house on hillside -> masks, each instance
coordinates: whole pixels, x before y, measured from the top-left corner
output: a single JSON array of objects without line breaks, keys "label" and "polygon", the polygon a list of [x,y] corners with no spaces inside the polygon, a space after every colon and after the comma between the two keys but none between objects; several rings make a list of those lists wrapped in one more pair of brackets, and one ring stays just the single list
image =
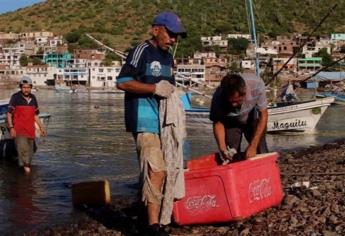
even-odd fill
[{"label": "house on hillside", "polygon": [[[288,60],[290,58],[284,57],[285,58],[280,58],[276,57],[278,58],[272,58],[273,66],[273,70],[276,71],[280,70],[283,66]],[[297,70],[297,60],[296,58],[292,58],[284,67],[282,70],[284,72],[296,72]]]},{"label": "house on hillside", "polygon": [[115,88],[116,86],[116,79],[121,69],[121,66],[116,66],[112,67],[91,67],[89,68],[90,72],[89,83],[90,87],[95,88],[103,88],[101,89]]},{"label": "house on hillside", "polygon": [[19,60],[21,56],[24,52],[24,48],[22,47],[2,47],[4,48],[0,48],[0,64],[4,65],[8,65],[11,67],[18,67],[20,66],[20,62]]},{"label": "house on hillside", "polygon": [[345,41],[345,33],[332,33],[331,36],[331,40],[334,41]]},{"label": "house on hillside", "polygon": [[72,84],[88,85],[89,79],[89,69],[84,67],[84,68],[67,67],[65,68],[55,68],[55,73],[54,71],[53,77],[49,77],[47,81],[47,85],[55,85],[56,80],[57,81],[62,81],[68,86]]},{"label": "house on hillside", "polygon": [[201,37],[201,42],[203,47],[208,47],[217,46],[221,48],[227,48],[228,46],[228,40],[226,39],[222,39],[222,36],[210,36],[208,37]]},{"label": "house on hillside", "polygon": [[43,37],[42,38],[54,37],[54,34],[52,32],[44,31],[36,31],[32,32],[27,32],[19,33],[19,39],[30,40],[35,40],[37,38]]},{"label": "house on hillside", "polygon": [[43,57],[43,59],[44,63],[49,65],[50,66],[58,68],[64,68],[71,65],[73,61],[72,58],[72,54],[67,52],[63,53],[52,52],[50,53],[45,53]]},{"label": "house on hillside", "polygon": [[97,51],[99,50],[87,49],[80,49],[74,51],[74,59],[73,63],[75,67],[96,67],[101,66],[102,63],[105,58],[105,52]]},{"label": "house on hillside", "polygon": [[315,71],[321,68],[322,58],[320,57],[313,57],[309,58],[298,58],[297,65],[298,71]]},{"label": "house on hillside", "polygon": [[313,41],[306,44],[302,49],[302,54],[304,54],[306,58],[310,58],[314,56],[314,54],[318,53],[321,49],[326,48],[328,54],[330,54],[332,53],[331,49],[332,50],[331,46],[331,41],[322,39],[324,40],[317,41]]},{"label": "house on hillside", "polygon": [[249,40],[247,41],[251,41],[251,35],[249,34],[228,34],[227,37],[229,39],[238,39],[243,38]]},{"label": "house on hillside", "polygon": [[55,67],[50,67],[47,65],[35,65],[29,64],[25,69],[25,74],[31,78],[33,82],[33,85],[38,86],[46,86],[47,84],[47,80],[55,78],[54,77],[54,73],[56,73],[56,71]]},{"label": "house on hillside", "polygon": [[2,64],[0,64],[0,76],[2,75],[6,75],[12,77],[17,78],[17,79],[24,74],[24,69],[20,67],[16,68],[12,68],[8,65]]},{"label": "house on hillside", "polygon": [[273,41],[272,42],[273,49],[277,50],[278,54],[278,57],[290,57],[296,51],[298,47],[297,43],[293,40],[286,36],[277,36],[277,39]]}]

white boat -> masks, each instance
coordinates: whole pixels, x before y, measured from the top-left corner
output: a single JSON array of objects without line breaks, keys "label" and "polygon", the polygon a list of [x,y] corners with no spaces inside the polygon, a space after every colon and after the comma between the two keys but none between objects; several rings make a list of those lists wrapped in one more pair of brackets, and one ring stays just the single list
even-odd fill
[{"label": "white boat", "polygon": [[[267,130],[268,132],[287,131],[312,131],[316,126],[321,117],[329,106],[334,102],[334,98],[329,97],[327,98],[321,98],[315,100],[291,103],[280,103],[274,106],[268,107],[268,119]],[[209,119],[209,108],[196,108],[191,106],[190,93],[189,96],[185,96],[181,98],[184,105],[188,124],[189,123],[197,124],[211,124],[211,121]]]},{"label": "white boat", "polygon": [[328,97],[330,98],[322,98],[314,100],[294,103],[290,104],[279,104],[276,106],[272,106],[268,108],[268,115],[269,113],[267,128],[267,132],[286,131],[310,131],[314,130],[321,117],[329,106],[334,102],[334,98]]},{"label": "white boat", "polygon": [[335,102],[334,103],[338,105],[345,105],[345,93],[341,92],[322,92],[324,93],[320,93],[316,95],[317,97],[322,98],[327,97],[331,97],[335,99]]},{"label": "white boat", "polygon": [[77,88],[64,85],[60,84],[56,84],[55,86],[55,90],[56,92],[69,93],[75,93],[77,92]]}]

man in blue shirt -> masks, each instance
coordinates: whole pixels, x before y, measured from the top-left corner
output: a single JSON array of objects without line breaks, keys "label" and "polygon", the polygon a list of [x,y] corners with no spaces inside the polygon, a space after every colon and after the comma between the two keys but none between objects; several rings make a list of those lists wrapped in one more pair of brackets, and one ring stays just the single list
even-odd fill
[{"label": "man in blue shirt", "polygon": [[133,133],[136,142],[138,157],[140,165],[140,179],[142,200],[147,208],[147,212],[149,228],[154,232],[160,232],[159,218],[162,199],[162,187],[164,182],[166,169],[159,136],[160,131],[159,122],[159,103],[160,99],[169,97],[174,91],[175,81],[173,75],[173,58],[168,50],[176,43],[178,36],[186,37],[186,32],[179,17],[174,12],[162,12],[154,18],[151,30],[152,38],[142,43],[130,50],[126,62],[123,66],[117,80],[117,88],[125,91],[125,118],[126,130]]}]

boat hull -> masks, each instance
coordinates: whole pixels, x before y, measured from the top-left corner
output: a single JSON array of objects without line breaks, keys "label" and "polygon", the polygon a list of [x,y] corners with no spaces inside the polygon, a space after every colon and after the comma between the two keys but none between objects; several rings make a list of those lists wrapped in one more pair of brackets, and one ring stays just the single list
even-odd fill
[{"label": "boat hull", "polygon": [[[321,117],[324,113],[330,104],[334,102],[334,98],[323,98],[316,100],[294,104],[286,104],[276,107],[269,107],[268,110],[269,118],[268,116],[267,132],[288,131],[309,131],[313,130],[316,126]],[[208,111],[203,111],[190,109],[186,109],[187,122],[195,124],[195,123],[206,124],[211,124]]]},{"label": "boat hull", "polygon": [[325,98],[321,99],[318,99],[314,101],[307,102],[296,104],[288,105],[280,107],[275,107],[269,108],[269,117],[267,127],[267,132],[286,131],[311,131],[315,128],[321,117],[324,113],[330,104],[334,102],[334,98]]}]

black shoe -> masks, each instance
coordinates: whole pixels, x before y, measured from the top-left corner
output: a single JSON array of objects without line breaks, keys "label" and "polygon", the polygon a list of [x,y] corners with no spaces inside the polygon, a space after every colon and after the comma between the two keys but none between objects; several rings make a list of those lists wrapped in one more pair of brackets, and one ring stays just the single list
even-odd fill
[{"label": "black shoe", "polygon": [[151,224],[153,225],[148,225],[145,230],[144,235],[151,236],[169,236],[169,234],[165,231],[164,230],[159,224]]}]

